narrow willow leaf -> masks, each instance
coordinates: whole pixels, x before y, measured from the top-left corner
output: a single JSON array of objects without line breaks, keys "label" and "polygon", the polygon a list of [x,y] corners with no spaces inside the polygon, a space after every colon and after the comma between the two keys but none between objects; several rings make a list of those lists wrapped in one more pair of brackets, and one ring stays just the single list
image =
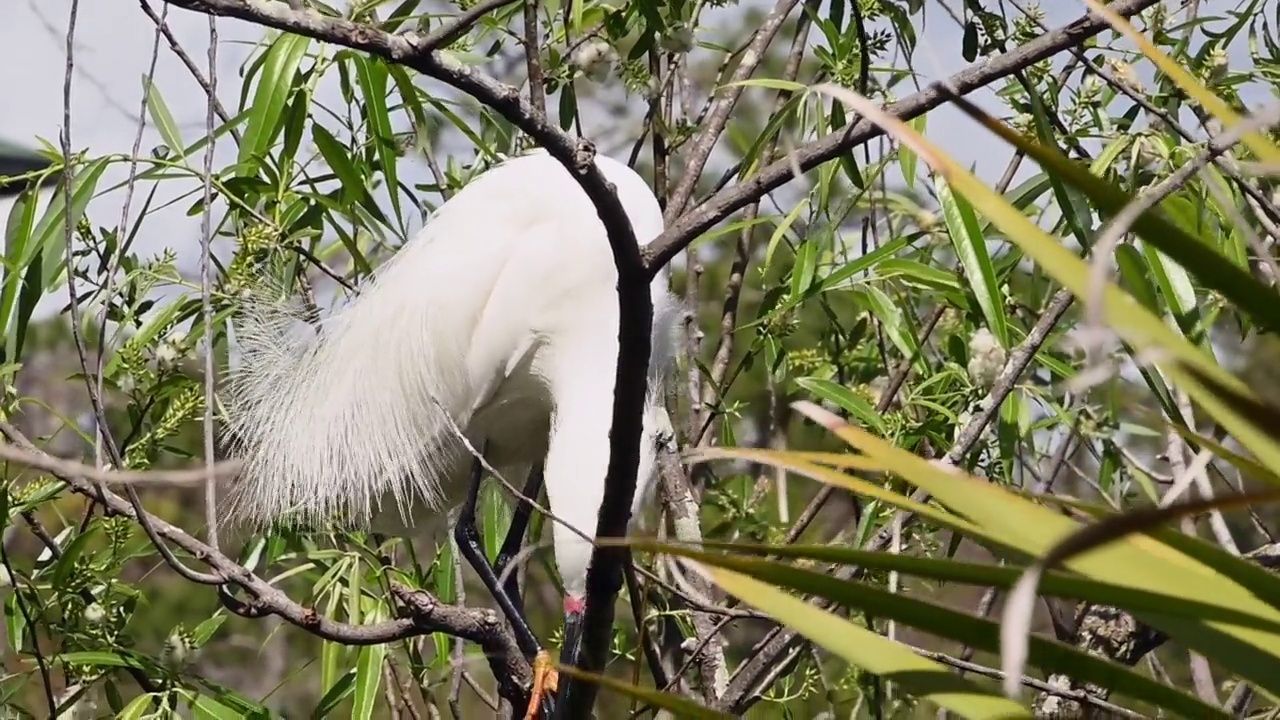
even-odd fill
[{"label": "narrow willow leaf", "polygon": [[27,188],[15,199],[5,225],[4,240],[3,287],[0,291],[0,328],[10,335],[6,339],[6,359],[13,361],[19,357],[17,351],[7,343],[14,336],[10,330],[10,319],[14,315],[24,273],[31,261],[25,249],[34,235],[37,196],[33,189]]},{"label": "narrow willow leaf", "polygon": [[358,653],[354,684],[354,698],[351,718],[362,720],[368,720],[374,716],[374,710],[380,691],[383,674],[382,669],[388,646],[384,644],[363,646]]},{"label": "narrow willow leaf", "polygon": [[189,693],[190,703],[196,717],[211,720],[239,720],[244,717],[243,713],[224,704],[217,699],[205,694]]},{"label": "narrow willow leaf", "polygon": [[[918,156],[908,147],[899,147],[897,153],[902,174],[908,189],[914,191],[918,167]],[[912,125],[921,135],[925,134],[927,118],[927,112],[909,121]]]},{"label": "narrow willow leaf", "polygon": [[180,130],[161,94],[150,77],[144,77],[143,81],[147,111],[166,145],[172,153],[179,153],[184,148]]},{"label": "narrow willow leaf", "polygon": [[809,203],[808,198],[804,198],[786,215],[773,232],[767,244],[763,263],[761,267],[764,272],[770,268],[772,257],[777,245],[786,234],[801,212],[808,208]]},{"label": "narrow willow leaf", "polygon": [[148,693],[139,696],[129,703],[118,716],[121,720],[139,720],[148,716],[154,696]]},{"label": "narrow willow leaf", "polygon": [[1001,635],[1001,663],[1005,676],[1003,684],[1007,696],[1016,697],[1021,689],[1016,679],[1022,674],[1027,658],[1032,619],[1040,579],[1045,571],[1069,560],[1136,533],[1143,532],[1176,519],[1205,512],[1209,510],[1248,505],[1254,503],[1280,500],[1280,490],[1273,489],[1262,492],[1188,501],[1165,506],[1130,510],[1083,527],[1062,540],[1024,571],[1007,598],[1002,612]]},{"label": "narrow willow leaf", "polygon": [[[930,600],[893,593],[884,588],[856,580],[840,580],[824,570],[813,570],[777,561],[744,556],[742,546],[735,543],[712,543],[734,554],[708,552],[681,545],[635,540],[622,542],[640,550],[670,554],[741,573],[770,584],[834,602],[843,607],[860,610],[877,618],[895,621],[951,641],[991,653],[998,650],[1000,628],[995,621],[966,614]],[[1064,672],[1082,681],[1103,684],[1116,693],[1191,717],[1226,717],[1220,709],[1206,704],[1190,693],[1167,686],[1117,662],[1099,657],[1059,641],[1032,637],[1032,662],[1047,673]],[[828,546],[776,547],[761,545],[755,548],[763,555],[776,549],[787,556],[825,561],[845,554],[870,561],[869,568],[913,570],[928,567],[938,570],[940,576],[965,577],[953,570],[954,561],[918,558],[889,553],[871,553]],[[999,575],[1005,588],[1017,580],[1017,570],[960,563],[989,577]],[[1053,577],[1069,583],[1082,581],[1067,574],[1057,574]],[[1159,607],[1163,596],[1150,598],[1151,605]],[[1125,592],[1115,587],[1109,598]]]},{"label": "narrow willow leaf", "polygon": [[369,57],[353,55],[364,102],[365,115],[379,159],[378,167],[386,176],[388,192],[398,221],[403,225],[404,220],[400,198],[397,168],[398,164],[398,151],[387,103],[387,91],[389,76],[386,62]]},{"label": "narrow willow leaf", "polygon": [[797,385],[828,401],[835,403],[859,421],[881,433],[888,433],[883,419],[868,400],[838,383],[818,378],[807,377],[796,379]]},{"label": "narrow willow leaf", "polygon": [[340,185],[339,193],[346,202],[355,202],[357,197],[361,197],[366,193],[364,177],[352,161],[350,151],[337,140],[329,131],[319,124],[312,124],[312,138],[326,163],[338,178]]},{"label": "narrow willow leaf", "polygon": [[[35,229],[31,240],[24,249],[25,254],[19,265],[24,267],[32,260],[37,252],[43,252],[43,271],[41,279],[43,289],[49,289],[55,286],[55,281],[65,270],[65,257],[67,238],[67,223],[66,198],[59,183],[58,190]],[[92,160],[71,179],[70,222],[75,226],[83,217],[88,204],[94,196],[99,181],[110,162],[109,156]]]},{"label": "narrow willow leaf", "polygon": [[352,669],[343,674],[325,693],[318,702],[312,716],[316,718],[323,718],[335,710],[340,703],[350,696],[354,689],[356,672]]},{"label": "narrow willow leaf", "polygon": [[993,694],[968,679],[960,677],[945,666],[921,656],[899,643],[827,611],[819,609],[770,585],[722,568],[707,568],[706,572],[720,586],[746,603],[763,611],[823,648],[850,663],[899,686],[904,691],[918,698],[927,700],[967,718],[1030,718],[1030,712],[1019,704]]},{"label": "narrow willow leaf", "polygon": [[943,176],[938,176],[935,180],[938,198],[953,246],[975,295],[989,329],[1004,348],[1010,348],[1010,340],[1004,312],[1004,305],[984,236],[980,229],[972,207],[963,198],[956,196]]},{"label": "narrow willow leaf", "polygon": [[797,93],[805,93],[809,87],[803,83],[776,78],[751,78],[743,80],[726,83],[720,86],[723,90],[735,87],[757,87]]},{"label": "narrow willow leaf", "polygon": [[733,716],[720,712],[680,695],[637,686],[611,677],[585,672],[575,667],[557,664],[556,669],[559,674],[595,684],[653,707],[671,712],[678,718],[689,718],[695,720],[727,720]]},{"label": "narrow willow leaf", "polygon": [[245,104],[250,110],[239,151],[238,161],[241,165],[240,172],[246,176],[251,176],[283,128],[281,121],[289,98],[297,84],[297,70],[311,42],[309,37],[288,33],[282,33],[277,36],[264,56],[252,103]]},{"label": "narrow willow leaf", "polygon": [[822,278],[818,291],[827,291],[845,288],[847,282],[856,275],[868,271],[884,260],[910,245],[911,239],[907,237],[902,237],[891,241],[841,266]]},{"label": "narrow willow leaf", "polygon": [[905,357],[910,357],[918,371],[924,372],[927,368],[924,357],[918,350],[915,333],[909,328],[902,310],[887,294],[874,284],[867,284],[856,293],[862,296],[867,307],[880,322],[885,333],[898,351]]}]

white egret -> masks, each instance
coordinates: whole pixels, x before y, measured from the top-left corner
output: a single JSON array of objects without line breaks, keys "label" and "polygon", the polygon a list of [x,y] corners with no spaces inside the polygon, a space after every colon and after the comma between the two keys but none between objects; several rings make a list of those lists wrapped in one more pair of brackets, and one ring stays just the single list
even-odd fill
[{"label": "white egret", "polygon": [[[545,671],[547,658],[526,626],[513,584],[503,588],[480,550],[473,509],[481,471],[457,431],[505,477],[522,477],[541,465],[551,514],[589,536],[594,536],[609,457],[619,326],[617,275],[604,227],[588,197],[558,161],[541,151],[508,160],[483,173],[440,207],[421,232],[380,268],[355,298],[310,332],[296,332],[299,311],[286,303],[251,301],[235,331],[242,355],[228,388],[229,432],[245,468],[233,494],[232,512],[253,524],[339,522],[396,535],[462,499],[464,510],[455,530],[459,545],[510,619],[524,650]],[[658,448],[672,433],[662,401],[662,378],[673,357],[679,308],[663,271],[652,282],[653,334],[634,516],[652,489]],[[565,659],[577,645],[592,544],[558,522],[553,524],[554,559],[565,586]],[[596,164],[614,186],[640,243],[650,242],[664,229],[659,203],[643,179],[623,163],[599,156]],[[504,563],[521,541],[525,516],[512,527]],[[528,491],[538,492],[536,470]],[[531,709],[543,690],[536,686]]]}]

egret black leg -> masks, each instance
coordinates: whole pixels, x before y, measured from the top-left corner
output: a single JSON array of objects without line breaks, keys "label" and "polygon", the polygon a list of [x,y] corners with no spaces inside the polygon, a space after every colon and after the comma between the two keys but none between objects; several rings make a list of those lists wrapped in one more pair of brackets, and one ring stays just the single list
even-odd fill
[{"label": "egret black leg", "polygon": [[[536,466],[527,479],[511,521],[509,529],[494,564],[494,571],[500,579],[507,573],[511,563],[520,552],[533,510],[533,502],[541,491],[543,483],[543,472],[541,466]],[[519,576],[517,571],[512,570],[503,584],[504,591],[520,614],[524,615],[523,601],[519,586]]]},{"label": "egret black leg", "polygon": [[[480,577],[511,625],[518,646],[531,662],[542,649],[515,600],[519,595],[509,595],[500,583],[497,575],[485,556],[476,523],[476,515],[479,491],[484,470],[478,458],[473,462],[468,484],[466,500],[454,531],[454,537],[459,551]],[[546,719],[554,716],[554,701],[547,695],[542,698],[541,715]],[[504,548],[508,545],[509,536],[504,542]],[[518,716],[519,708],[512,708]]]}]

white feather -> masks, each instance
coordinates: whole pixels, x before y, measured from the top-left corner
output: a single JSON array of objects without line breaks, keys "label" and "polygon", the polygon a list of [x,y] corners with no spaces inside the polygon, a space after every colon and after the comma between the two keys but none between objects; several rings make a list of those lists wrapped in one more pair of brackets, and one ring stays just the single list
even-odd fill
[{"label": "white feather", "polygon": [[[242,358],[228,380],[229,435],[246,465],[232,499],[232,513],[258,526],[272,522],[412,525],[419,512],[438,512],[458,491],[471,459],[451,428],[450,417],[477,447],[488,441],[491,463],[518,473],[546,458],[546,478],[552,513],[576,520],[581,530],[593,535],[608,457],[606,413],[611,413],[618,330],[617,277],[604,228],[589,199],[559,162],[540,151],[510,160],[482,174],[441,207],[424,229],[380,269],[356,297],[313,330],[306,330],[299,307],[259,292],[241,314],[236,331]],[[658,434],[669,431],[660,391],[662,377],[673,358],[680,305],[668,292],[665,271],[653,281],[654,330],[636,510],[652,488]],[[656,199],[642,179],[622,163],[600,157],[596,163],[615,186],[641,244],[662,233],[662,216]],[[568,550],[557,532],[557,558],[577,567],[583,547]]]}]

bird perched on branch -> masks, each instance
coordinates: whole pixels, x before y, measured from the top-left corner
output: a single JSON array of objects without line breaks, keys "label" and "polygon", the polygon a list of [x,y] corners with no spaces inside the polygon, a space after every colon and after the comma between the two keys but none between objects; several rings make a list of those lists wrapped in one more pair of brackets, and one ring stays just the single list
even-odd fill
[{"label": "bird perched on branch", "polygon": [[[438,209],[425,228],[380,269],[354,299],[314,328],[297,331],[303,312],[295,303],[260,297],[249,299],[235,328],[242,361],[230,376],[227,407],[231,440],[245,465],[232,499],[232,513],[259,527],[281,521],[307,525],[334,521],[394,535],[462,500],[462,515],[454,529],[460,550],[477,571],[513,625],[524,652],[536,663],[531,715],[540,704],[549,661],[526,624],[514,578],[500,586],[498,577],[522,540],[529,507],[519,510],[495,569],[484,559],[475,525],[475,505],[481,474],[475,449],[504,477],[531,477],[524,494],[535,497],[544,480],[553,522],[554,559],[565,586],[565,662],[576,648],[584,604],[586,577],[609,458],[619,331],[618,278],[605,228],[588,196],[558,161],[542,151],[505,161],[480,175]],[[672,435],[661,393],[663,377],[673,358],[679,310],[664,270],[652,281],[653,329],[634,516],[652,487],[658,449]],[[661,207],[643,179],[624,164],[600,156],[596,165],[614,186],[640,243],[655,239],[663,229]]]}]

